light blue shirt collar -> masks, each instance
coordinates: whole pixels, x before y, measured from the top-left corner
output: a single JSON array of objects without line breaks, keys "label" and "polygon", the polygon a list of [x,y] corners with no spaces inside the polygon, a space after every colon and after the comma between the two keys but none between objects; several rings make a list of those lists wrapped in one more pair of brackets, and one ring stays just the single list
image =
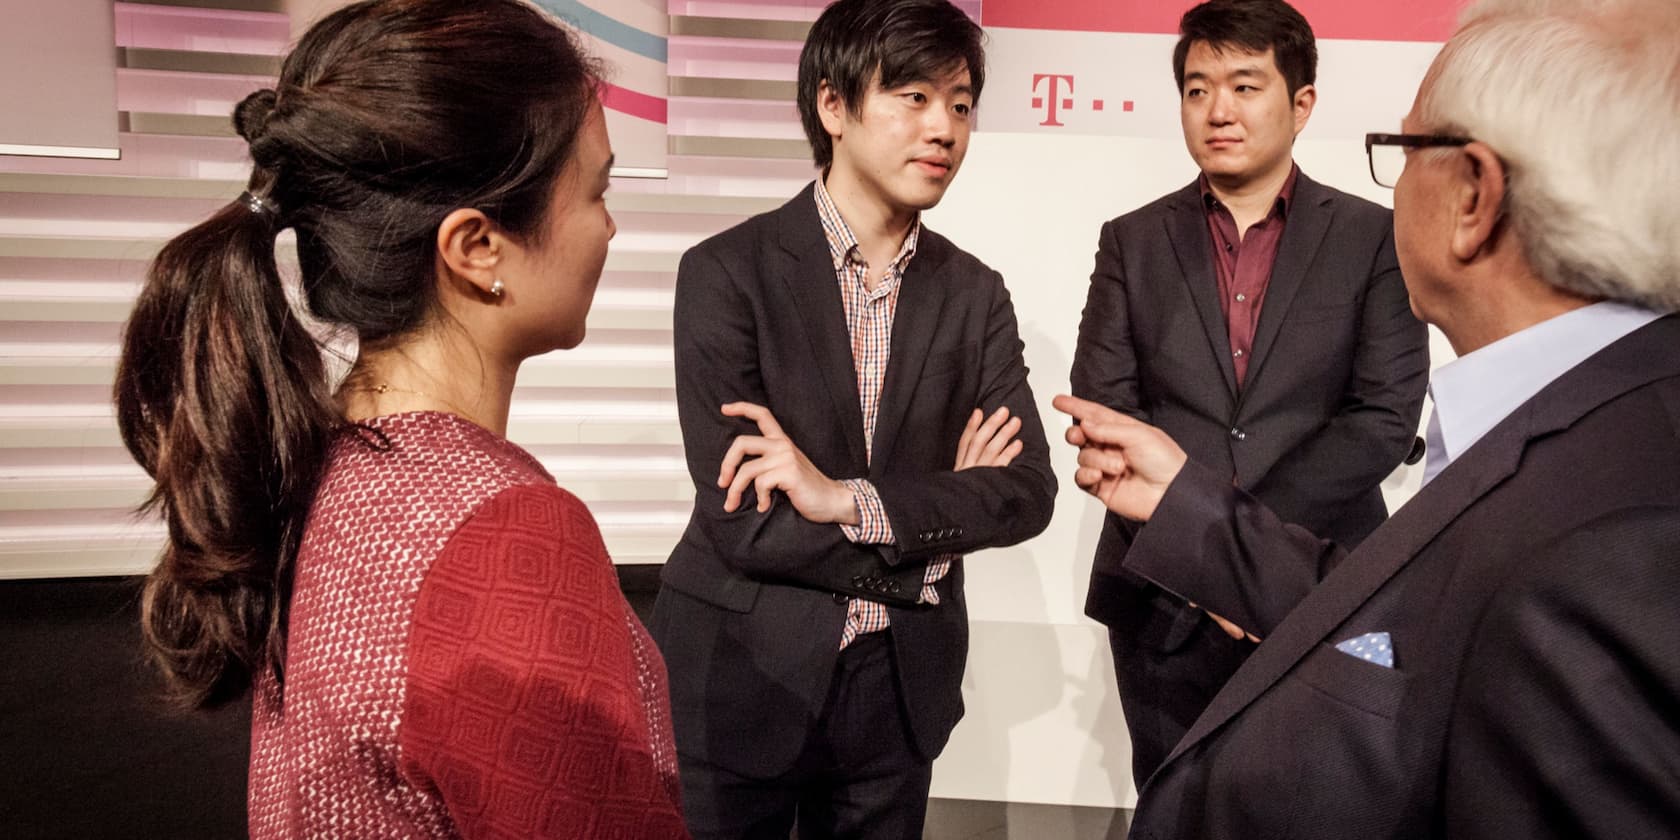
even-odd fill
[{"label": "light blue shirt collar", "polygon": [[1430,423],[1425,478],[1425,484],[1482,438],[1485,434],[1554,380],[1620,338],[1661,317],[1661,313],[1624,303],[1606,301],[1583,307],[1524,329],[1442,366],[1432,374],[1429,392],[1435,406]]}]

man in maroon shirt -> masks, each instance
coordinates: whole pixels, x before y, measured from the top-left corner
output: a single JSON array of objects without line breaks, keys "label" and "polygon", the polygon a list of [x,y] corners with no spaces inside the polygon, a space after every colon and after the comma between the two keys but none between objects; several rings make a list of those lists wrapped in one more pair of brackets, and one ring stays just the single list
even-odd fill
[{"label": "man in maroon shirt", "polygon": [[[1388,515],[1378,485],[1403,459],[1416,460],[1415,435],[1429,367],[1426,330],[1411,314],[1392,243],[1390,210],[1312,182],[1292,161],[1292,145],[1315,106],[1316,43],[1306,19],[1282,0],[1209,0],[1184,14],[1174,58],[1185,143],[1202,173],[1194,183],[1103,225],[1072,369],[1073,393],[1165,428],[1195,460],[1220,469],[1286,519],[1344,544],[1358,543]],[[1123,708],[1132,737],[1134,781],[1141,787],[1255,645],[1253,637],[1119,567],[1137,525],[1110,513],[1105,522],[1094,560],[1086,613],[1108,626]]]}]

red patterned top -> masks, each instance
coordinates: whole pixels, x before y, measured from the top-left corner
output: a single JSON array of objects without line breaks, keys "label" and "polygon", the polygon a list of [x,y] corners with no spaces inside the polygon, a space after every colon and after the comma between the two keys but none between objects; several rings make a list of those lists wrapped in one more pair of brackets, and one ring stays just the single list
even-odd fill
[{"label": "red patterned top", "polygon": [[260,674],[255,688],[249,799],[252,838],[385,837],[684,838],[663,662],[620,591],[596,524],[582,503],[559,487],[532,457],[514,444],[451,414],[421,412],[375,418],[336,440],[298,558],[291,607],[283,694],[272,673]]}]

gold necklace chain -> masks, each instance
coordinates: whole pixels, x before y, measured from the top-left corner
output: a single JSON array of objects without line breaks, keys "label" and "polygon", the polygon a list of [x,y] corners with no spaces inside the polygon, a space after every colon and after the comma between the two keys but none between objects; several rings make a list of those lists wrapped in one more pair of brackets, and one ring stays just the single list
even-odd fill
[{"label": "gold necklace chain", "polygon": [[397,393],[417,396],[436,401],[446,406],[463,418],[471,420],[473,416],[448,399],[428,393],[392,386],[386,383],[380,383],[369,386],[360,387],[355,390],[382,395],[389,393]]}]

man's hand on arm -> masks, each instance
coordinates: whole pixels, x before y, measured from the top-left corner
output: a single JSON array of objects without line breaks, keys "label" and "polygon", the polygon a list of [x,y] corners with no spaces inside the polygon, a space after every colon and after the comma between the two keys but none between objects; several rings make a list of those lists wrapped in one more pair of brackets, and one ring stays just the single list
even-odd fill
[{"label": "man's hand on arm", "polygon": [[724,404],[721,409],[724,416],[748,418],[758,426],[760,435],[738,435],[724,455],[717,483],[718,488],[728,488],[723,510],[730,513],[738,509],[749,485],[756,490],[758,512],[766,512],[771,508],[772,491],[781,489],[802,517],[816,523],[858,524],[860,518],[853,492],[842,483],[823,474],[788,437],[767,408],[747,401]]},{"label": "man's hand on arm", "polygon": [[973,411],[959,442],[954,471],[961,471],[973,467],[1006,467],[1023,451],[1024,443],[1015,438],[1023,425],[1018,417],[1011,417],[1007,406],[1001,406],[987,418],[979,407]]}]

